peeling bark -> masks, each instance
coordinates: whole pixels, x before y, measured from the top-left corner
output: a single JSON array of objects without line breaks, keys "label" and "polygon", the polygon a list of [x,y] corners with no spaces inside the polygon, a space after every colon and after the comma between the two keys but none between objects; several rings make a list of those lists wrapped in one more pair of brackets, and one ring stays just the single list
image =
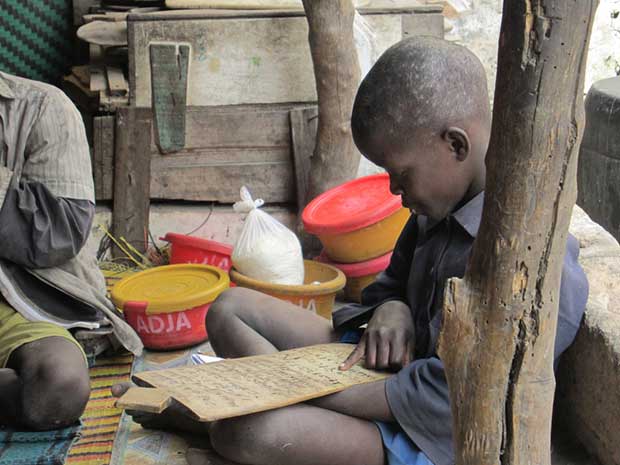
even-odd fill
[{"label": "peeling bark", "polygon": [[598,0],[505,0],[500,42],[492,137],[487,159],[486,199],[482,222],[464,279],[451,279],[447,285],[439,352],[446,368],[453,412],[456,463],[460,465],[545,465],[550,463],[550,433],[554,392],[553,353],[557,320],[560,280],[570,215],[576,199],[576,174],[578,151],[583,125],[583,82],[590,32]]}]

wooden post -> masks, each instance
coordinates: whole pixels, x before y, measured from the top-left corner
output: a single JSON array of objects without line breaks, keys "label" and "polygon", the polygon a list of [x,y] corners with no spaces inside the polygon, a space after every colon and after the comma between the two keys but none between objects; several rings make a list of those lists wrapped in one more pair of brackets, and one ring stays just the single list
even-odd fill
[{"label": "wooden post", "polygon": [[558,310],[559,288],[569,220],[576,197],[576,173],[578,150],[583,127],[583,80],[590,32],[598,0],[504,0],[492,137],[487,159],[488,170],[483,218],[465,278],[450,280],[447,285],[439,353],[445,365],[452,405],[457,465],[549,464],[552,405],[554,394],[553,352]]},{"label": "wooden post", "polygon": [[306,202],[330,188],[354,178],[358,169],[360,156],[354,146],[350,125],[351,112],[360,78],[360,69],[354,41],[353,28],[355,10],[352,0],[302,0],[309,25],[309,41],[313,60],[319,105],[319,116],[317,141],[312,159],[309,183]]},{"label": "wooden post", "polygon": [[[114,180],[113,225],[113,233],[117,239],[123,238],[142,253],[146,251],[148,243],[149,213],[150,203],[151,153],[151,112],[150,108],[119,107],[116,116]],[[117,258],[126,257],[117,247],[113,247],[113,256]]]}]

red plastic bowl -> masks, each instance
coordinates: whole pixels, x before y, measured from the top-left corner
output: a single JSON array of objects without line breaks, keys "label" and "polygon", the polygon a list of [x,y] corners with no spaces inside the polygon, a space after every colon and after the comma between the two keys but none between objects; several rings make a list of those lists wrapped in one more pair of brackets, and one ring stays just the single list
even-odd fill
[{"label": "red plastic bowl", "polygon": [[305,230],[313,235],[340,234],[356,231],[377,223],[387,218],[402,209],[402,198],[394,195],[390,191],[389,176],[386,172],[355,179],[331,189],[312,200],[304,210],[302,216]]},{"label": "red plastic bowl", "polygon": [[184,263],[212,265],[229,272],[232,266],[231,258],[233,247],[229,245],[218,242],[197,237],[174,233],[167,233],[163,240],[171,243],[172,248],[171,255],[171,264],[180,264]]},{"label": "red plastic bowl", "polygon": [[347,281],[344,291],[345,300],[355,302],[361,302],[362,291],[375,281],[377,275],[386,269],[389,265],[392,256],[392,252],[371,260],[359,263],[347,264],[337,263],[330,260],[324,251],[316,260],[333,266],[339,269],[345,274]]},{"label": "red plastic bowl", "polygon": [[147,315],[146,310],[148,305],[143,302],[127,302],[124,307],[124,315],[128,323],[135,329],[146,348],[160,350],[172,350],[184,348],[198,344],[207,340],[208,336],[205,324],[205,319],[211,303],[178,312],[155,314]]},{"label": "red plastic bowl", "polygon": [[335,267],[341,270],[347,278],[357,278],[371,275],[375,275],[385,270],[389,265],[393,253],[391,252],[382,256],[365,262],[344,264],[331,261],[324,250],[316,259],[318,261]]}]

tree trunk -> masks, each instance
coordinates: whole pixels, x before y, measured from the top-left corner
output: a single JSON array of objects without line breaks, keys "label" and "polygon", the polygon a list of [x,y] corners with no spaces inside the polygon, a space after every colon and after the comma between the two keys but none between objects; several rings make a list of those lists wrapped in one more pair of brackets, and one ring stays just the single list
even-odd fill
[{"label": "tree trunk", "polygon": [[311,166],[306,203],[318,195],[331,188],[355,177],[359,164],[359,153],[355,149],[351,133],[350,120],[353,104],[360,78],[360,69],[354,41],[353,27],[355,10],[352,0],[302,0],[309,25],[309,40],[314,67],[319,106],[319,117],[317,139]]},{"label": "tree trunk", "polygon": [[495,96],[493,130],[487,160],[488,171],[483,219],[466,274],[463,279],[451,279],[447,285],[439,352],[446,368],[454,420],[456,463],[460,465],[550,464],[550,435],[554,390],[553,353],[558,311],[559,288],[570,215],[576,198],[576,173],[578,150],[583,127],[583,79],[592,22],[598,0],[505,0],[499,51],[498,76]]}]

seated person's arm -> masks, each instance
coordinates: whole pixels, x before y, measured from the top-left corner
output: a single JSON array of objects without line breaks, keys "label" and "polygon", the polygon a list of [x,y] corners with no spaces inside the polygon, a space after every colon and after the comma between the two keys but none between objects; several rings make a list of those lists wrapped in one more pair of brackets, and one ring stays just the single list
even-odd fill
[{"label": "seated person's arm", "polygon": [[94,212],[94,190],[89,147],[81,116],[71,101],[59,89],[49,88],[38,109],[38,116],[30,129],[24,149],[24,166],[15,174],[0,166],[0,257],[30,268],[42,268],[60,265],[76,255],[84,244],[89,234]]},{"label": "seated person's arm", "polygon": [[59,265],[76,256],[85,243],[89,235],[94,215],[94,206],[89,200],[78,200],[56,197],[42,183],[21,181],[19,185],[8,189],[0,213],[0,257],[28,268],[45,268]]}]

